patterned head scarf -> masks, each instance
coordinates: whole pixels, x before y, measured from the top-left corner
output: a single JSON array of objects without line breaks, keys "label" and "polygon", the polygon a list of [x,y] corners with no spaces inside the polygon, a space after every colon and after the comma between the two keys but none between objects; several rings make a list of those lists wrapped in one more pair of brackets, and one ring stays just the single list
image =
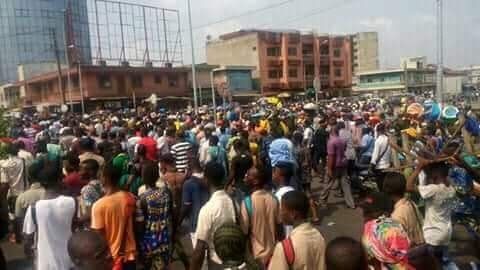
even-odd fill
[{"label": "patterned head scarf", "polygon": [[379,219],[373,220],[366,223],[364,227],[362,242],[368,256],[373,257],[381,263],[383,270],[413,270],[414,268],[408,264],[408,260],[407,253],[410,247],[410,241],[405,231],[399,223],[389,218],[381,217]]}]

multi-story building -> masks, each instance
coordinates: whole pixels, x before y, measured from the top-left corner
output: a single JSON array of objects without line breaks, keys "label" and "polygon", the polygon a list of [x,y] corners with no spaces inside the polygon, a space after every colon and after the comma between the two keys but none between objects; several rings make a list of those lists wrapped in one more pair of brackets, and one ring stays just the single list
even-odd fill
[{"label": "multi-story building", "polygon": [[[62,90],[66,98],[67,104],[73,104],[76,111],[80,111],[81,102],[84,103],[86,111],[90,111],[98,106],[106,108],[127,108],[132,106],[132,100],[135,99],[138,103],[153,94],[160,98],[171,97],[184,97],[185,100],[189,100],[192,92],[188,85],[188,68],[142,67],[102,66],[82,65],[78,68],[65,69],[62,71],[61,88],[57,72],[44,73],[26,80],[17,82],[5,89],[4,96],[13,96],[9,91],[15,91],[20,87],[25,87],[25,96],[21,98],[21,105],[28,107],[40,105],[58,107],[62,104]],[[69,90],[67,73],[70,73],[70,88]]]},{"label": "multi-story building", "polygon": [[468,75],[468,84],[469,84],[475,88],[475,89],[480,90],[480,66],[470,66],[472,67],[467,67],[462,69],[462,71],[465,71]]},{"label": "multi-story building", "polygon": [[[386,96],[388,95],[409,93],[414,94],[421,94],[427,92],[434,93],[436,86],[436,66],[427,64],[427,57],[408,57],[401,59],[399,69],[380,70],[363,72],[357,73],[359,81],[353,90],[358,94],[369,93]],[[448,96],[457,95],[461,93],[466,82],[467,77],[467,73],[463,71],[458,71],[444,68],[443,89],[443,95]]]},{"label": "multi-story building", "polygon": [[207,42],[207,64],[220,65],[233,65],[252,66],[256,68],[253,72],[254,85],[258,85],[263,95],[277,94],[284,91],[301,92],[309,88],[313,88],[315,77],[319,78],[322,90],[330,96],[344,95],[351,89],[352,81],[352,61],[351,40],[350,36],[340,36],[318,35],[311,33],[302,33],[298,31],[274,31],[252,30],[243,30],[220,36],[218,40]]},{"label": "multi-story building", "polygon": [[[17,80],[17,65],[33,63],[47,63],[56,62],[54,40],[59,52],[60,61],[65,64],[65,48],[67,43],[74,48],[68,50],[71,55],[75,52],[75,58],[83,63],[89,63],[91,56],[86,0],[50,0],[46,1],[32,0],[1,0],[0,5],[0,46],[1,50],[0,59],[0,84],[7,82],[13,82]],[[69,41],[65,43],[65,37]]]},{"label": "multi-story building", "polygon": [[409,69],[399,68],[401,69],[381,70],[357,73],[358,79],[359,79],[358,84],[354,87],[353,92],[357,94],[369,93],[384,96],[396,94],[417,93],[417,94],[428,91],[434,91],[436,83],[435,84],[436,71],[433,69]]},{"label": "multi-story building", "polygon": [[378,40],[378,36],[377,32],[362,32],[351,35],[353,49],[352,50],[353,71],[354,81],[354,85],[356,82],[356,74],[362,72],[378,70],[379,68],[379,57]]}]

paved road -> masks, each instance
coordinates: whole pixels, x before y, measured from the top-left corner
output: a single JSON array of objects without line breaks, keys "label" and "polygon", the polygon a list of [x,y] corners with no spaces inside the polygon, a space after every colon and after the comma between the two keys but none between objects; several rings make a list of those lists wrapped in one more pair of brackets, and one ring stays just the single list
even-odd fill
[{"label": "paved road", "polygon": [[[357,209],[347,209],[341,199],[332,196],[329,201],[329,205],[327,209],[320,210],[320,216],[322,221],[319,227],[327,242],[339,236],[348,236],[359,239],[361,235],[363,220],[361,210]],[[468,265],[470,261],[480,262],[474,255],[476,251],[474,244],[464,228],[456,225],[452,243],[450,250],[458,265],[463,269],[470,269]],[[22,250],[20,246],[6,243],[1,244],[7,258],[8,264],[8,270],[23,270],[30,269],[28,263],[24,259]],[[313,185],[314,191],[317,191],[322,187],[318,182]],[[178,267],[179,270],[184,268]]]}]

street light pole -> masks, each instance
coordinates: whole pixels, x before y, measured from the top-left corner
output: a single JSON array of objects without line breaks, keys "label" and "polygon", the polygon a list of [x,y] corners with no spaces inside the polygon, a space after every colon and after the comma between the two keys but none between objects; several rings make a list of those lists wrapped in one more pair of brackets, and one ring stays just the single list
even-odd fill
[{"label": "street light pole", "polygon": [[437,102],[442,103],[443,101],[443,0],[437,0],[437,67],[436,96]]},{"label": "street light pole", "polygon": [[210,73],[211,89],[212,99],[212,103],[214,115],[214,119],[215,125],[217,122],[216,105],[215,85],[214,82],[214,71],[213,69]]},{"label": "street light pole", "polygon": [[195,57],[194,47],[193,30],[191,14],[191,5],[190,0],[187,0],[188,10],[189,28],[191,45],[192,65],[192,84],[194,99],[194,110],[195,114],[198,114],[198,104],[197,95],[196,78]]}]

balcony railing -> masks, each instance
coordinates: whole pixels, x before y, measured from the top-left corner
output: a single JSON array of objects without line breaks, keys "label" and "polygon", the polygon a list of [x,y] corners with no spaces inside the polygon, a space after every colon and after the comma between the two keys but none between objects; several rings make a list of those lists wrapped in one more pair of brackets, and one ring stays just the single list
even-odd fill
[{"label": "balcony railing", "polygon": [[280,60],[269,60],[268,62],[268,66],[276,67],[284,65],[282,64],[284,63]]}]

